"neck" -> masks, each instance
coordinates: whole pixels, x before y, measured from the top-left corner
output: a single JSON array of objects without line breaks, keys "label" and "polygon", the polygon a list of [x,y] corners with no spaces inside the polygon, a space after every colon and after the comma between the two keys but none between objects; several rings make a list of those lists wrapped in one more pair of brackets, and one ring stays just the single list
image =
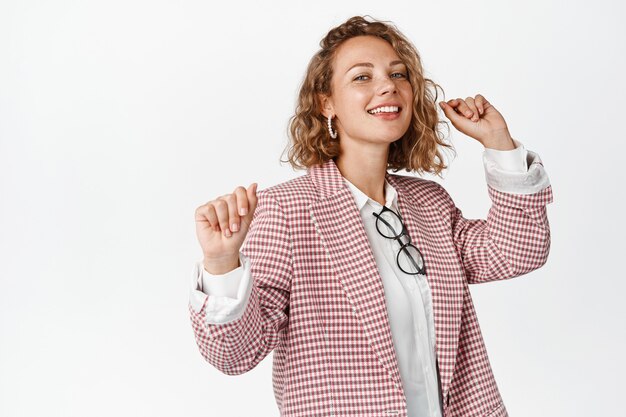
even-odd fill
[{"label": "neck", "polygon": [[385,204],[384,186],[385,178],[387,171],[388,146],[374,149],[365,149],[361,146],[357,151],[345,151],[342,145],[342,151],[335,161],[336,165],[343,176],[371,199],[383,205]]}]

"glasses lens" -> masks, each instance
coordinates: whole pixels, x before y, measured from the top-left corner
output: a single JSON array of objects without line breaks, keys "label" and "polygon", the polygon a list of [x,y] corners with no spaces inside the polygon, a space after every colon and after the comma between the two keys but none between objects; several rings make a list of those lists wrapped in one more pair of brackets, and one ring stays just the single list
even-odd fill
[{"label": "glasses lens", "polygon": [[388,238],[393,238],[399,236],[402,232],[402,224],[399,218],[394,212],[390,211],[385,211],[381,214],[379,214],[376,224],[379,232],[384,236]]},{"label": "glasses lens", "polygon": [[401,270],[406,273],[410,274],[414,274],[423,271],[424,266],[423,259],[416,247],[412,245],[409,245],[400,250],[398,257],[398,263]]}]

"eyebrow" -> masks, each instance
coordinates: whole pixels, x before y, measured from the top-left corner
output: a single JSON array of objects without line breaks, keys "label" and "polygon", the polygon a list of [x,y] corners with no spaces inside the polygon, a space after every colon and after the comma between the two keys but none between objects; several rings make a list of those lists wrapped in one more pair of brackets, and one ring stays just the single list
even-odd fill
[{"label": "eyebrow", "polygon": [[[374,66],[373,64],[368,62],[363,62],[365,63],[357,63],[350,67],[346,72],[346,73],[353,69],[353,68],[361,66],[373,68]],[[395,60],[395,61],[390,62],[389,66],[392,66],[400,64],[404,64],[403,61],[399,60]]]}]

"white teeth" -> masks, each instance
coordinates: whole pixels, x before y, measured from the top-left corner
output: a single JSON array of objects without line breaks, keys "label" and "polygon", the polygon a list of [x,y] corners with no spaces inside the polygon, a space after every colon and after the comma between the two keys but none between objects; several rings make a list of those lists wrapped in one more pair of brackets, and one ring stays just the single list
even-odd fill
[{"label": "white teeth", "polygon": [[394,113],[399,111],[399,107],[395,106],[384,106],[371,110],[367,111],[371,114],[376,114],[381,112],[390,113]]}]

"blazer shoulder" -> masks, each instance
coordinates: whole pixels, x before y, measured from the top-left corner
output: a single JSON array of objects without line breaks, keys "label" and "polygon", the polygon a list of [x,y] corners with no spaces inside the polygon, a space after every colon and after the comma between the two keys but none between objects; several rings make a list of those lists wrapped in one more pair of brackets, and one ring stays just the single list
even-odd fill
[{"label": "blazer shoulder", "polygon": [[310,179],[307,175],[302,175],[297,177],[268,187],[256,192],[259,199],[264,199],[267,197],[274,200],[287,212],[297,206],[307,205],[314,201],[316,197],[315,187]]},{"label": "blazer shoulder", "polygon": [[398,184],[415,199],[421,204],[427,206],[436,206],[449,208],[451,204],[454,205],[452,198],[442,185],[435,181],[417,177],[393,174],[390,174],[397,183]]}]

